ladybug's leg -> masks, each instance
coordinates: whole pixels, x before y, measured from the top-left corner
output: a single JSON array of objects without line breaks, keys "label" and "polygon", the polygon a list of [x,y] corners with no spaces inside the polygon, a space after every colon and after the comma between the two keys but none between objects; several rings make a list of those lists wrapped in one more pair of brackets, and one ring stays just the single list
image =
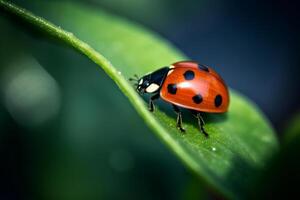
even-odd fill
[{"label": "ladybug's leg", "polygon": [[176,105],[172,104],[174,110],[177,114],[177,120],[176,124],[177,123],[176,125],[178,129],[182,132],[185,132],[185,130],[182,126],[182,114],[180,110]]},{"label": "ladybug's leg", "polygon": [[205,123],[201,115],[201,113],[193,110],[191,110],[192,114],[197,118],[198,122],[199,129],[200,129],[203,134],[207,137],[208,137],[208,133],[205,131],[204,127]]},{"label": "ladybug's leg", "polygon": [[149,111],[152,112],[153,112],[155,107],[154,104],[154,100],[158,99],[160,96],[158,92],[157,94],[156,94],[151,97],[150,96],[149,105]]},{"label": "ladybug's leg", "polygon": [[198,113],[197,116],[198,122],[200,129],[205,136],[208,137],[208,133],[205,131],[204,127],[205,123],[200,113]]}]

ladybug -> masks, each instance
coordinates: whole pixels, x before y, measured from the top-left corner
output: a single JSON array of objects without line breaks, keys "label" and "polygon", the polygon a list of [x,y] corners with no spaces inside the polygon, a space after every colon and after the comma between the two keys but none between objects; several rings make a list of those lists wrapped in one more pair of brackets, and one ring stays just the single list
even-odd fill
[{"label": "ladybug", "polygon": [[182,125],[182,114],[179,108],[184,108],[190,110],[195,117],[197,118],[200,131],[207,136],[208,135],[204,128],[204,121],[201,115],[202,112],[211,113],[223,113],[228,110],[229,102],[229,95],[227,86],[221,77],[211,68],[193,61],[180,61],[166,67],[161,68],[140,78],[136,77],[136,79],[129,79],[137,81],[136,86],[136,90],[141,95],[145,93],[153,94],[149,101],[149,109],[152,113],[154,110],[154,100],[161,98],[165,101],[172,104],[174,110],[177,114],[177,128],[184,133],[185,130]]}]

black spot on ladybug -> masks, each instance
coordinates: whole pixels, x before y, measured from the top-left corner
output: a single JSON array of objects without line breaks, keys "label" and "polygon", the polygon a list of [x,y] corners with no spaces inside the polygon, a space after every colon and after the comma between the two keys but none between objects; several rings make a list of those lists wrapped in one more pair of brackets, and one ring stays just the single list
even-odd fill
[{"label": "black spot on ladybug", "polygon": [[193,95],[192,100],[195,102],[193,103],[200,104],[203,100],[203,99],[201,95],[202,94],[198,94],[194,96]]},{"label": "black spot on ladybug", "polygon": [[202,64],[198,64],[198,68],[201,70],[208,72],[209,72],[209,71],[208,67]]},{"label": "black spot on ladybug", "polygon": [[215,102],[214,100],[215,104],[216,108],[217,107],[221,106],[222,102],[222,96],[218,94],[215,98]]},{"label": "black spot on ladybug", "polygon": [[176,94],[177,90],[177,88],[176,84],[168,84],[167,89],[168,89],[168,93],[172,94]]},{"label": "black spot on ladybug", "polygon": [[195,76],[194,72],[190,70],[188,70],[183,74],[186,81],[187,80],[193,80]]}]

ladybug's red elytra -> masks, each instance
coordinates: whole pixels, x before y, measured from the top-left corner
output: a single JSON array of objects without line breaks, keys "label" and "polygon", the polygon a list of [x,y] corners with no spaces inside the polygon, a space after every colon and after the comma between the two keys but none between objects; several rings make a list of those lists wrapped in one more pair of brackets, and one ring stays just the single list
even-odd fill
[{"label": "ladybug's red elytra", "polygon": [[171,103],[177,115],[177,128],[182,131],[185,131],[182,125],[182,114],[179,108],[189,109],[196,118],[197,118],[199,127],[202,133],[208,136],[204,128],[204,122],[201,116],[201,112],[214,113],[223,113],[228,110],[229,102],[229,95],[227,86],[221,77],[211,68],[193,61],[180,61],[182,62],[177,62],[167,67],[164,67],[146,75],[139,79],[137,79],[137,86],[136,90],[141,94],[147,93],[154,94],[149,101],[149,110],[154,112],[154,100],[161,98],[167,102]]}]

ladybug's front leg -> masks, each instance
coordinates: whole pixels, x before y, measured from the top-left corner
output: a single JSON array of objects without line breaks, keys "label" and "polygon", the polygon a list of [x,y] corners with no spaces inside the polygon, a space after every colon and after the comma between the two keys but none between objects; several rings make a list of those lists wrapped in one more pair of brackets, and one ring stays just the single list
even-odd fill
[{"label": "ladybug's front leg", "polygon": [[180,110],[176,105],[172,104],[174,110],[177,114],[177,124],[176,124],[178,129],[182,132],[185,132],[185,130],[182,126],[182,114]]},{"label": "ladybug's front leg", "polygon": [[149,111],[152,112],[153,112],[155,107],[154,104],[154,100],[158,99],[160,96],[158,92],[157,94],[156,94],[151,97],[150,96],[149,105]]}]

